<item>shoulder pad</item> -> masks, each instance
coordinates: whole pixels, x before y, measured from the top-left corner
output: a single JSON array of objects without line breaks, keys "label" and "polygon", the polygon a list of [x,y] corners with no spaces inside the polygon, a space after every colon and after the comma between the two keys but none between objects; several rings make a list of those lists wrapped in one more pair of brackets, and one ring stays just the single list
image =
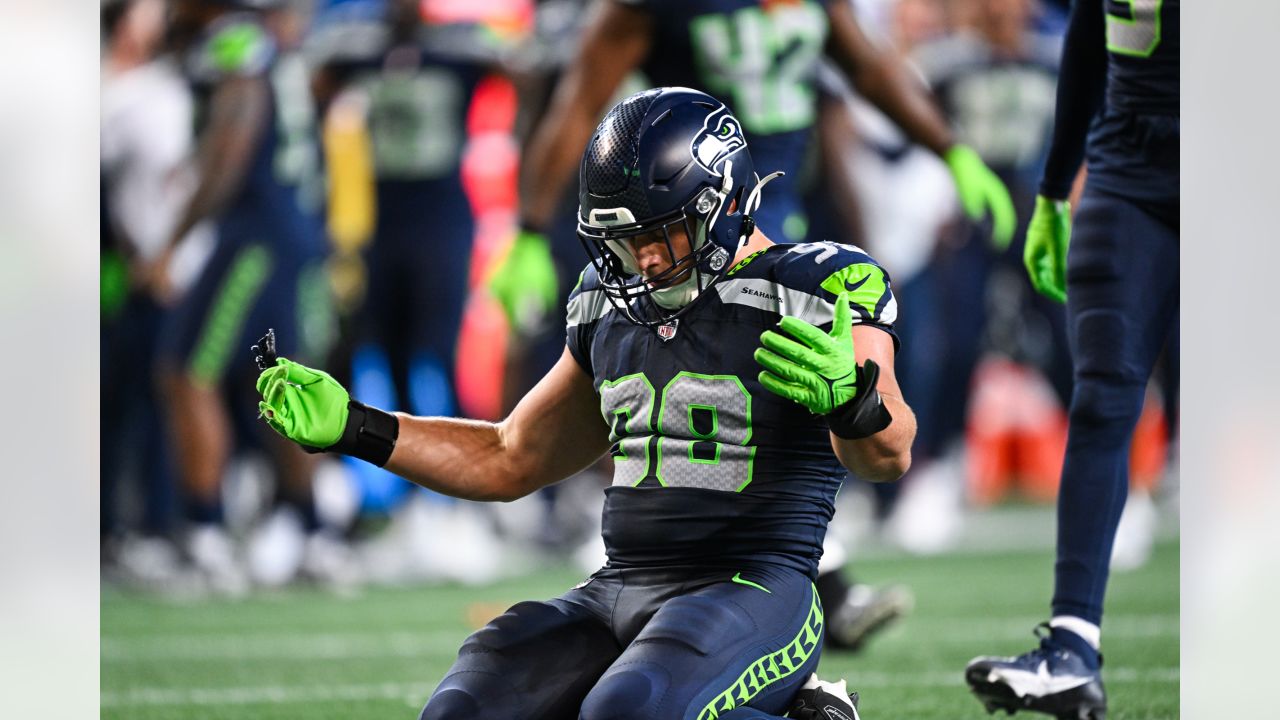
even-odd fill
[{"label": "shoulder pad", "polygon": [[774,280],[787,288],[812,295],[829,304],[842,291],[849,291],[850,303],[863,322],[891,325],[896,319],[897,310],[888,273],[877,262],[857,246],[826,242],[817,242],[782,246],[773,269]]},{"label": "shoulder pad", "polygon": [[599,277],[595,266],[589,263],[580,274],[577,283],[569,296],[567,307],[567,323],[569,327],[588,323],[600,319],[612,309],[611,303],[600,288]]}]

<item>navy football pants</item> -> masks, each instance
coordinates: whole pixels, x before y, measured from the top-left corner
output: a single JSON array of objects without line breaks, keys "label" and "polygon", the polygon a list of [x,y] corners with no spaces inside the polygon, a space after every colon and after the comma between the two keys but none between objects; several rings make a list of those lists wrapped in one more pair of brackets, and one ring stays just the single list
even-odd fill
[{"label": "navy football pants", "polygon": [[1067,318],[1074,368],[1069,433],[1058,504],[1058,533],[1053,614],[1072,615],[1100,625],[1113,541],[1127,496],[1130,442],[1143,405],[1145,386],[1176,318],[1179,301],[1179,233],[1176,203],[1160,216],[1128,200],[1085,186],[1069,249]]},{"label": "navy football pants", "polygon": [[810,579],[796,571],[770,567],[698,575],[648,570],[601,570],[583,585],[551,601],[519,603],[466,640],[456,661],[423,709],[420,720],[574,720],[680,720],[754,720],[780,717],[819,660],[823,631],[822,611]]}]

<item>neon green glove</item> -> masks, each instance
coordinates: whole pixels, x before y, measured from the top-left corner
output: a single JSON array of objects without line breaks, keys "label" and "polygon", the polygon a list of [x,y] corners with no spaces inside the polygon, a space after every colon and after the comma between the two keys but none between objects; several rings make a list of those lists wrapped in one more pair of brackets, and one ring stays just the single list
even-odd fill
[{"label": "neon green glove", "polygon": [[1012,200],[1006,187],[996,174],[988,168],[977,153],[967,145],[956,144],[946,151],[943,158],[950,171],[966,216],[975,221],[980,220],[985,212],[989,212],[992,220],[992,243],[999,251],[1007,248],[1016,229],[1017,217]]},{"label": "neon green glove", "polygon": [[785,316],[779,323],[780,329],[799,340],[795,341],[768,329],[760,337],[763,347],[755,349],[754,358],[765,370],[757,377],[766,390],[805,406],[814,414],[826,414],[854,398],[857,393],[855,353],[851,338],[851,312],[846,291],[837,296],[832,330],[827,333],[797,317]]},{"label": "neon green glove", "polygon": [[262,371],[255,386],[264,399],[258,404],[261,415],[274,430],[283,436],[307,448],[318,450],[330,448],[341,439],[348,422],[350,394],[327,373],[309,368],[285,358],[277,358],[275,366]]},{"label": "neon green glove", "polygon": [[805,406],[813,413],[825,416],[831,432],[845,439],[860,439],[875,434],[889,425],[892,419],[876,387],[879,374],[879,366],[869,358],[861,367],[857,364],[852,338],[852,313],[849,302],[849,293],[842,291],[836,298],[832,330],[828,334],[797,317],[783,317],[778,327],[802,342],[797,342],[767,329],[761,336],[762,347],[755,351],[754,358],[765,370],[757,377],[766,390]]},{"label": "neon green glove", "polygon": [[507,256],[499,262],[487,281],[488,290],[500,304],[511,326],[524,330],[535,328],[550,311],[558,300],[558,283],[556,270],[547,239],[543,234],[522,228],[517,235]]},{"label": "neon green glove", "polygon": [[1069,201],[1055,200],[1038,195],[1033,215],[1029,223],[1024,251],[1024,263],[1033,286],[1042,294],[1060,303],[1066,301],[1066,258],[1071,232],[1071,214]]}]

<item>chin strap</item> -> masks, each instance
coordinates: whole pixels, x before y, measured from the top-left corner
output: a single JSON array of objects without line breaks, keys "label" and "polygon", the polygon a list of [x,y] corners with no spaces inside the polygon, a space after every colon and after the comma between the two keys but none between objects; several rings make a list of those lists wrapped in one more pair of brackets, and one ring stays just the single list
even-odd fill
[{"label": "chin strap", "polygon": [[739,240],[739,245],[747,241],[756,228],[754,214],[762,201],[762,190],[766,184],[784,175],[783,171],[776,171],[761,179],[757,176],[757,183],[743,204],[743,210],[744,218],[742,227],[743,231]]},{"label": "chin strap", "polygon": [[743,213],[747,215],[752,215],[758,208],[762,200],[761,193],[764,186],[775,179],[784,175],[784,171],[776,171],[761,179],[757,175],[757,183],[747,198],[744,204]]}]

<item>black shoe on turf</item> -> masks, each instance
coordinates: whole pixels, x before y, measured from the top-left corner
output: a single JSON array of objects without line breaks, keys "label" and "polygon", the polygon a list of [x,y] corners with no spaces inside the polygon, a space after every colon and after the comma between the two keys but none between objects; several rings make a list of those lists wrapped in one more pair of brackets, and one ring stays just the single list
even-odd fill
[{"label": "black shoe on turf", "polygon": [[797,695],[786,717],[795,720],[860,720],[857,708],[859,697],[857,692],[848,692],[845,681],[834,682],[826,682],[819,680],[816,674],[812,674]]},{"label": "black shoe on turf", "polygon": [[965,671],[965,678],[972,691],[991,714],[1000,709],[1009,714],[1022,710],[1046,713],[1062,720],[1106,720],[1106,696],[1101,677],[1101,655],[1098,668],[1091,669],[1079,654],[1053,642],[1049,636],[1047,623],[1036,627],[1041,640],[1040,647],[1015,657],[978,657],[969,662]]},{"label": "black shoe on turf", "polygon": [[910,612],[914,603],[914,598],[910,590],[904,586],[892,585],[879,588],[859,583],[850,587],[843,601],[827,614],[827,647],[853,651],[859,650],[870,637]]}]

